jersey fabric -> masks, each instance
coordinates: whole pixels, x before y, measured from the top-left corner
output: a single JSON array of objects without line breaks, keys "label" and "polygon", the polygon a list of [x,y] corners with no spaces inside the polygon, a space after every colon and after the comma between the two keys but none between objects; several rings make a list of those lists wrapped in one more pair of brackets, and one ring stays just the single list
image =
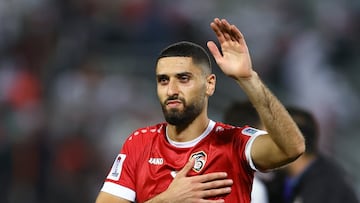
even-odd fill
[{"label": "jersey fabric", "polygon": [[195,158],[195,162],[194,166],[188,175],[191,176],[213,172],[226,172],[229,178],[233,179],[232,192],[224,196],[214,197],[211,199],[223,198],[226,202],[249,203],[255,168],[250,157],[250,150],[253,140],[259,135],[267,133],[251,127],[235,127],[211,120],[206,130],[198,137],[194,140],[187,142],[176,142],[169,139],[166,132],[166,122],[153,126],[139,129],[132,133],[124,143],[119,155],[117,156],[101,190],[111,194],[131,201],[140,203],[148,200],[166,190],[176,175],[177,171],[181,170],[184,166],[191,158]]}]

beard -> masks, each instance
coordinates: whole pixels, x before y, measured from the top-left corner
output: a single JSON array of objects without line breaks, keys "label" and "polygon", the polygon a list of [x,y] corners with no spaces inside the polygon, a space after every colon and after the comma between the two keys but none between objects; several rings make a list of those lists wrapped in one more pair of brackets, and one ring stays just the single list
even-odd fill
[{"label": "beard", "polygon": [[204,107],[204,97],[199,96],[194,100],[198,102],[194,102],[187,104],[186,101],[182,98],[176,98],[182,101],[184,107],[183,110],[176,109],[174,108],[170,109],[166,109],[166,101],[170,100],[175,98],[169,98],[162,104],[162,109],[165,119],[169,124],[177,126],[185,126],[193,122],[197,116],[201,113]]}]

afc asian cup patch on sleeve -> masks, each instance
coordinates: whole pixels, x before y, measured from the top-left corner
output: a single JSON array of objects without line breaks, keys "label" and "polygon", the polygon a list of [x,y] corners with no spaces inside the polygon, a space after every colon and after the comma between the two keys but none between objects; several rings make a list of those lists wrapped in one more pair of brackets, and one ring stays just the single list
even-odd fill
[{"label": "afc asian cup patch on sleeve", "polygon": [[107,177],[107,179],[113,180],[115,181],[119,180],[121,173],[124,161],[126,157],[126,155],[124,154],[118,154]]},{"label": "afc asian cup patch on sleeve", "polygon": [[243,129],[241,133],[248,136],[255,136],[259,135],[266,134],[268,133],[265,131],[250,127],[247,127]]}]

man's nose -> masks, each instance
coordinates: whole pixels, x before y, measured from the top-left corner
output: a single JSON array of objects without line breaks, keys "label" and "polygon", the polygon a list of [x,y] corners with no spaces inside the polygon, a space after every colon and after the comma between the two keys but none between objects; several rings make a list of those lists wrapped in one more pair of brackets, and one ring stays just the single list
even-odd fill
[{"label": "man's nose", "polygon": [[177,84],[176,81],[170,81],[169,83],[167,92],[168,96],[177,95],[179,93],[179,89]]}]

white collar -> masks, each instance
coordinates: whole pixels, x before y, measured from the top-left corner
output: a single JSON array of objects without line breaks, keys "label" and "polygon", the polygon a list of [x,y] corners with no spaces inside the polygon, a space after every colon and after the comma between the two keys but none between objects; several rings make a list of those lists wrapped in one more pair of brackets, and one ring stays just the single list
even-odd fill
[{"label": "white collar", "polygon": [[207,127],[203,133],[201,135],[190,141],[182,142],[178,142],[170,139],[167,132],[167,127],[166,130],[166,137],[168,142],[172,145],[179,148],[186,148],[195,146],[198,143],[208,135],[214,127],[215,126],[215,122],[211,120],[210,120]]}]

